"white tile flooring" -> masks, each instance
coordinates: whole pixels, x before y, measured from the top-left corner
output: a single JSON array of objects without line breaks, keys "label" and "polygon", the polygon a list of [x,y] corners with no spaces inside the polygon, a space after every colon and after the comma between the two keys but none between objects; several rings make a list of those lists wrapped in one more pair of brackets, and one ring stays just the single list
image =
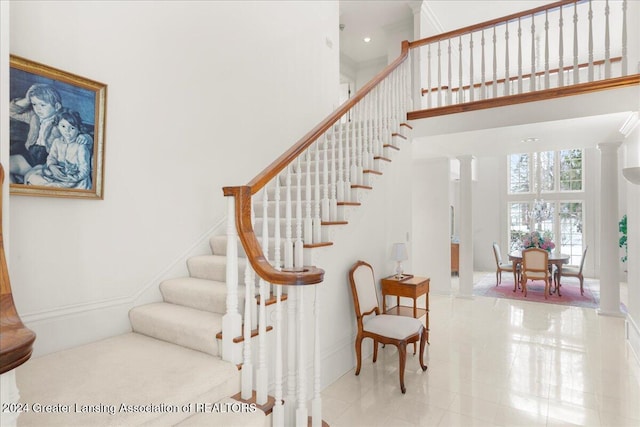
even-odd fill
[{"label": "white tile flooring", "polygon": [[407,390],[404,396],[399,389],[397,352],[393,346],[380,347],[378,362],[373,364],[370,357],[364,358],[361,373],[356,378],[353,369],[323,391],[323,418],[333,427],[374,426],[612,426],[640,426],[640,367],[624,341],[624,319],[600,316],[592,309],[481,297],[470,299],[430,294],[430,344],[424,355],[429,369],[422,373],[416,356],[408,356],[405,377]]}]

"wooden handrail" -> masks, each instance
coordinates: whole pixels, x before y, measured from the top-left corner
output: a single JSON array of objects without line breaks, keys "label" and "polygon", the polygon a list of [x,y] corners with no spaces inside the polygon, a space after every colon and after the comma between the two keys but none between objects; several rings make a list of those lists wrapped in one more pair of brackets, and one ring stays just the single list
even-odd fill
[{"label": "wooden handrail", "polygon": [[[435,87],[430,90],[425,88],[421,90],[422,95],[431,92],[437,92],[439,88]],[[593,61],[593,66],[599,66],[604,64],[606,60]],[[611,63],[622,61],[622,57],[614,57],[609,59]],[[575,67],[572,65],[563,67],[562,71],[572,71]],[[551,74],[557,74],[561,69],[556,68],[548,71]],[[585,68],[589,66],[589,63],[580,63],[577,68]],[[535,72],[535,76],[538,77],[545,75],[546,71]],[[519,76],[509,77],[510,82],[519,80]],[[526,79],[531,77],[531,73],[522,75],[522,79]],[[503,84],[506,79],[498,79],[495,84]],[[485,86],[493,85],[493,81],[485,81]],[[477,83],[472,86],[475,88],[480,88],[483,84]],[[461,90],[467,90],[471,87],[468,85],[464,85]],[[458,92],[461,88],[452,88],[451,92]],[[448,86],[442,86],[441,90],[448,90]]]},{"label": "wooden handrail", "polygon": [[492,27],[495,25],[506,23],[517,20],[518,18],[527,17],[533,15],[537,15],[547,11],[562,7],[570,4],[586,2],[588,0],[563,0],[557,2],[520,12],[465,27],[408,43],[411,49],[435,42],[452,38],[488,28]]},{"label": "wooden handrail", "polygon": [[4,181],[4,169],[0,163],[0,375],[19,366],[28,360],[32,353],[32,346],[35,339],[35,333],[24,326],[17,312],[12,295],[4,248],[2,228],[2,199],[3,193],[2,184]]},{"label": "wooden handrail", "polygon": [[352,97],[300,139],[288,150],[268,166],[245,186],[223,187],[224,196],[231,196],[235,198],[236,217],[235,221],[238,234],[248,259],[257,275],[270,283],[288,285],[301,285],[316,284],[322,282],[324,274],[324,270],[314,267],[305,267],[300,270],[279,270],[270,264],[263,253],[261,246],[255,234],[251,220],[251,197],[263,188],[291,163],[316,141],[351,109],[399,66],[405,61],[409,53],[409,42],[403,40],[401,54],[397,59],[386,67],[364,86]]}]

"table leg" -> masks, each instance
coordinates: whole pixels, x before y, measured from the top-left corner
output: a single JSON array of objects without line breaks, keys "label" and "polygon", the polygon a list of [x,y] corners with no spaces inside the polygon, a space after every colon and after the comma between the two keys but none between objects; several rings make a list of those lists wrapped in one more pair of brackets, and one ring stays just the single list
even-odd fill
[{"label": "table leg", "polygon": [[558,282],[557,280],[556,289],[557,293],[560,298],[561,295],[560,290],[561,286],[560,279],[561,281],[562,265],[560,262],[557,266]]},{"label": "table leg", "polygon": [[[417,318],[417,305],[416,298],[413,298],[413,317],[416,318]],[[414,349],[414,355],[416,354],[417,344],[416,342],[413,343]]]}]

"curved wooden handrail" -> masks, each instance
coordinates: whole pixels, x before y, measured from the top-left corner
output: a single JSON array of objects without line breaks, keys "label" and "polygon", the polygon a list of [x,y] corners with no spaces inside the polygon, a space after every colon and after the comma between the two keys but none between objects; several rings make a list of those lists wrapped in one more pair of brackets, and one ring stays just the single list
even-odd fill
[{"label": "curved wooden handrail", "polygon": [[4,170],[0,163],[0,374],[7,372],[19,366],[28,360],[32,353],[32,346],[36,336],[34,332],[24,326],[18,314],[13,300],[4,248],[2,228],[2,195],[3,197],[2,184],[4,181]]},{"label": "curved wooden handrail", "polygon": [[236,215],[235,222],[240,240],[245,250],[247,257],[256,273],[265,280],[271,283],[289,285],[303,285],[320,283],[323,279],[324,271],[314,267],[306,267],[301,271],[278,270],[269,263],[264,254],[255,234],[251,221],[251,197],[263,188],[300,155],[337,122],[355,105],[405,61],[409,53],[409,42],[403,40],[401,54],[397,59],[386,67],[364,86],[352,97],[300,139],[288,150],[268,166],[245,186],[223,187],[224,196],[231,196],[235,198]]},{"label": "curved wooden handrail", "polygon": [[513,21],[519,18],[528,17],[532,15],[537,15],[544,12],[562,7],[570,4],[586,2],[588,0],[563,0],[557,2],[520,12],[465,27],[415,41],[408,43],[411,49],[435,42],[448,39],[484,29],[500,24]]}]

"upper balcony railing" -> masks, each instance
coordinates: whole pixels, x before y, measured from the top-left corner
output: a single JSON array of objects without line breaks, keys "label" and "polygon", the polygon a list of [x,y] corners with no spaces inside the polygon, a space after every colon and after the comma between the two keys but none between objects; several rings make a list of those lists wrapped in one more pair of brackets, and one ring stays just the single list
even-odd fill
[{"label": "upper balcony railing", "polygon": [[[438,35],[410,43],[414,62],[418,64],[422,105],[409,114],[410,120],[474,109],[469,103],[475,103],[475,108],[483,108],[574,94],[581,90],[597,90],[628,84],[638,84],[637,76],[628,79],[627,34],[627,0],[565,0]],[[500,99],[501,103],[481,102]],[[464,110],[460,108],[460,104],[467,104]]]}]

